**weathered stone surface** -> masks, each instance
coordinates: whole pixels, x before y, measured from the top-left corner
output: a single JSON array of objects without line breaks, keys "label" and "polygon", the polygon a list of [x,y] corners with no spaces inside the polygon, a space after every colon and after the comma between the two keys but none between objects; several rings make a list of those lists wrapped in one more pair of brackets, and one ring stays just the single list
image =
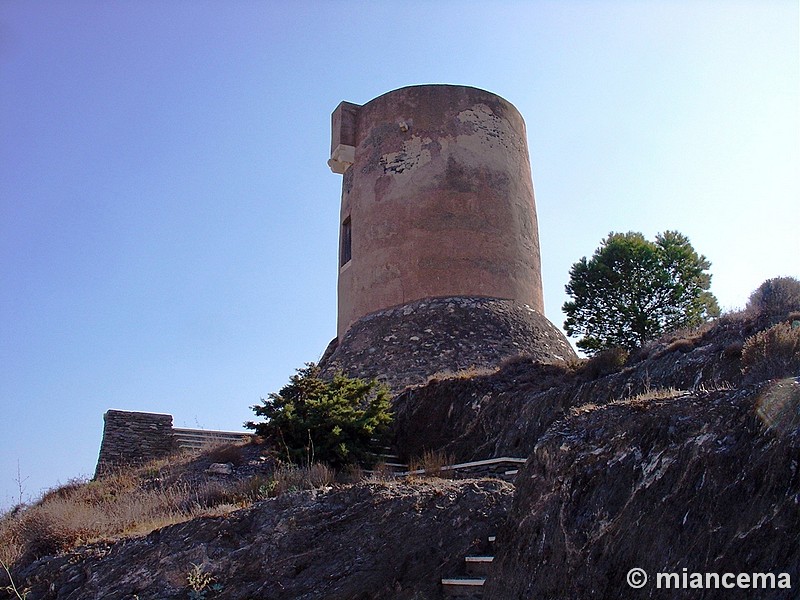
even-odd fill
[{"label": "weathered stone surface", "polygon": [[165,456],[173,451],[172,424],[172,416],[167,414],[148,413],[116,410],[108,410],[104,416],[104,431],[95,476],[101,476],[110,471],[123,466],[140,463]]},{"label": "weathered stone surface", "polygon": [[[332,168],[343,173],[337,335],[341,339],[351,324],[370,313],[430,297],[479,296],[511,299],[543,311],[538,228],[524,119],[513,105],[495,94],[472,87],[451,85],[416,85],[393,90],[357,107],[348,103],[339,106],[332,119]],[[352,151],[352,157],[342,158],[345,148]]]},{"label": "weathered stone surface", "polygon": [[213,463],[206,469],[206,473],[214,475],[231,475],[233,472],[233,465],[230,463]]},{"label": "weathered stone surface", "polygon": [[[736,391],[697,392],[612,404],[583,411],[553,426],[537,443],[534,452],[516,480],[517,492],[507,525],[498,532],[497,553],[485,596],[491,600],[601,598],[661,598],[796,599],[800,574],[800,382],[790,378]],[[655,578],[658,572],[684,572],[693,573],[789,573],[793,589],[758,589],[657,590]],[[628,587],[625,574],[635,566],[646,570],[651,581],[639,591]]]},{"label": "weathered stone surface", "polygon": [[440,577],[457,571],[464,557],[499,526],[511,502],[513,486],[496,480],[432,481],[411,486],[400,483],[363,483],[345,487],[288,494],[221,517],[197,519],[117,544],[89,546],[69,555],[39,560],[19,575],[20,583],[30,589],[28,600],[131,600],[175,600],[188,598],[187,574],[195,563],[224,587],[208,597],[230,600],[324,599],[329,600],[413,599],[438,597]]},{"label": "weathered stone surface", "polygon": [[511,357],[525,355],[538,362],[557,362],[575,358],[574,352],[564,336],[540,313],[525,305],[508,300],[474,297],[449,297],[422,300],[368,315],[354,324],[335,348],[330,347],[320,364],[324,374],[331,375],[339,369],[349,375],[368,378],[377,377],[387,383],[396,392],[409,385],[421,384],[437,372],[455,373],[462,370],[495,368]]}]

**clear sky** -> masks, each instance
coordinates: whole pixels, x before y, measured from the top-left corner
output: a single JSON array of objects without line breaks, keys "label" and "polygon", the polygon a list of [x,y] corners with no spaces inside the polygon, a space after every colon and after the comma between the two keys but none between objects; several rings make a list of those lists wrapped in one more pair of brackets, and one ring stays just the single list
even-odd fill
[{"label": "clear sky", "polygon": [[744,306],[750,292],[769,276],[800,275],[798,228],[800,190],[798,1],[662,0],[351,2],[214,2],[171,0],[37,2],[1,0],[0,11],[0,508],[18,500],[17,467],[28,498],[59,482],[93,472],[102,433],[102,414],[110,408],[171,413],[177,426],[235,430],[254,415],[248,407],[286,382],[296,367],[318,358],[335,333],[338,214],[341,178],[328,170],[330,113],[341,100],[362,103],[400,86],[425,83],[454,83],[485,88],[511,101],[526,119],[539,218],[547,317],[560,326],[569,266],[595,249],[608,232],[680,230],[712,262],[712,289],[725,310]]}]

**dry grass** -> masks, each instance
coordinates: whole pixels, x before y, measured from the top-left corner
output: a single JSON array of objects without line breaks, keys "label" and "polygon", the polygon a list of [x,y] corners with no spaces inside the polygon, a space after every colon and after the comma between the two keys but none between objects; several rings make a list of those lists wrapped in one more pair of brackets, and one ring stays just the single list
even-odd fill
[{"label": "dry grass", "polygon": [[622,348],[615,347],[604,350],[594,355],[587,361],[581,364],[580,369],[580,373],[591,380],[621,371],[624,367],[629,357],[629,352]]},{"label": "dry grass", "polygon": [[[61,553],[81,545],[98,541],[111,541],[131,536],[145,535],[156,529],[204,515],[219,515],[250,505],[256,501],[291,491],[329,486],[334,482],[335,473],[326,466],[315,464],[308,467],[280,467],[270,474],[262,474],[241,478],[223,478],[206,476],[202,467],[186,475],[189,456],[183,455],[153,462],[143,466],[120,471],[94,481],[73,481],[47,493],[34,505],[18,507],[0,517],[0,561],[7,565],[24,564],[43,556]],[[208,454],[220,458],[219,452]],[[175,472],[184,474],[174,477]]]},{"label": "dry grass", "polygon": [[239,466],[244,463],[244,458],[242,448],[242,444],[230,443],[220,443],[206,450],[208,456],[214,463],[229,463],[235,466]]},{"label": "dry grass", "polygon": [[450,477],[449,471],[443,471],[443,467],[452,465],[455,461],[453,455],[438,451],[425,451],[422,456],[409,461],[408,469],[409,473],[418,476],[446,478]]},{"label": "dry grass", "polygon": [[378,462],[368,471],[364,471],[365,479],[375,482],[391,482],[396,480],[398,472],[393,468],[389,466],[386,462]]},{"label": "dry grass", "polygon": [[9,564],[19,559],[32,560],[42,556],[61,552],[80,545],[103,539],[112,539],[149,532],[155,529],[193,517],[205,508],[191,498],[194,494],[184,485],[168,487],[151,486],[136,471],[118,473],[98,481],[72,482],[48,493],[35,505],[10,512],[0,520],[0,557]]},{"label": "dry grass", "polygon": [[647,407],[654,400],[663,400],[677,397],[686,393],[686,391],[670,387],[647,389],[641,393],[612,401],[605,404],[598,404],[590,402],[577,406],[571,408],[569,412],[570,416],[578,416],[592,412],[596,410],[611,406],[626,405],[630,405],[636,407]]},{"label": "dry grass", "polygon": [[589,402],[584,404],[576,406],[570,408],[569,413],[572,417],[578,416],[592,412],[597,409],[601,405],[591,402]]},{"label": "dry grass", "polygon": [[474,365],[454,371],[450,369],[439,371],[428,377],[426,383],[439,380],[468,380],[483,376],[494,375],[499,369],[499,367],[480,367]]},{"label": "dry grass", "polygon": [[800,370],[800,327],[794,327],[788,323],[781,323],[747,338],[742,348],[742,364],[743,372],[747,381],[751,382],[796,375]]},{"label": "dry grass", "polygon": [[273,494],[278,495],[283,493],[308,489],[313,489],[331,486],[335,481],[335,471],[325,465],[316,463],[308,467],[294,467],[296,466],[283,467],[274,474],[275,489]]},{"label": "dry grass", "polygon": [[686,390],[681,390],[671,387],[658,388],[648,389],[641,393],[610,403],[611,404],[627,404],[635,406],[645,406],[654,400],[663,400],[677,397],[686,393]]}]

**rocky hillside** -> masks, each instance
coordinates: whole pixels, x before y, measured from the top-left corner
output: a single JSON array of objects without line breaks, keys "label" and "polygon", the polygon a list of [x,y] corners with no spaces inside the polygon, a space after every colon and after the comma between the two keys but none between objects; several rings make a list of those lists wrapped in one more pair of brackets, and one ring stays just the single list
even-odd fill
[{"label": "rocky hillside", "polygon": [[[112,544],[95,544],[55,557],[42,558],[19,572],[18,579],[28,591],[27,600],[124,600],[174,600],[190,598],[258,599],[269,600],[289,599],[364,600],[376,598],[416,599],[438,597],[440,577],[456,572],[465,554],[479,550],[480,543],[499,527],[512,500],[513,486],[496,480],[454,482],[439,480],[409,484],[399,483],[367,483],[287,494],[223,516],[199,518],[155,531],[149,535]],[[193,597],[189,577],[194,570],[211,578]]]},{"label": "rocky hillside", "polygon": [[440,450],[452,455],[458,460],[474,460],[497,456],[529,456],[540,438],[554,422],[566,416],[571,408],[589,403],[598,405],[661,389],[692,390],[739,386],[742,381],[741,353],[744,340],[770,325],[772,321],[738,314],[724,317],[714,324],[696,332],[674,334],[652,343],[630,356],[606,353],[587,362],[569,361],[542,364],[528,358],[513,359],[495,373],[475,376],[466,375],[430,381],[427,385],[409,388],[398,397],[395,406],[395,441],[397,448],[407,456],[418,456],[425,450]]},{"label": "rocky hillside", "polygon": [[[101,598],[178,599],[434,599],[442,597],[441,577],[463,573],[463,556],[486,553],[487,536],[495,534],[494,559],[482,596],[494,600],[592,598],[747,598],[794,599],[800,594],[800,315],[730,315],[698,331],[676,333],[629,356],[611,353],[591,360],[542,364],[529,359],[512,360],[495,373],[460,372],[406,390],[396,400],[395,447],[409,458],[431,449],[463,460],[505,456],[529,457],[512,485],[495,480],[443,480],[365,481],[285,494],[216,516],[202,516],[137,537],[81,546],[18,561],[12,574],[28,600]],[[710,573],[772,573],[791,589],[658,589],[657,573]],[[631,589],[625,578],[634,566],[643,569],[651,579],[642,589]],[[247,460],[230,472],[247,485]]]},{"label": "rocky hillside", "polygon": [[[653,396],[579,410],[547,431],[536,444],[533,454],[517,478],[515,501],[507,523],[498,534],[498,550],[486,597],[498,600],[517,598],[798,598],[800,583],[800,381],[789,379],[729,391],[657,393]],[[636,591],[626,584],[626,573],[635,566],[645,570],[652,580],[658,572],[684,573],[789,573],[793,590],[658,590],[653,582]]]}]

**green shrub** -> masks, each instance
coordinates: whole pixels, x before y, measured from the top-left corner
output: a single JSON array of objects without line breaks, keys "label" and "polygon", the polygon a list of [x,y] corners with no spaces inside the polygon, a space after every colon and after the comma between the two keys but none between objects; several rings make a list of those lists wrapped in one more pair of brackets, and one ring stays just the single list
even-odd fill
[{"label": "green shrub", "polygon": [[264,417],[262,422],[246,422],[245,426],[270,439],[284,459],[295,464],[311,464],[316,461],[326,463],[337,469],[350,464],[368,462],[372,439],[383,435],[391,422],[388,388],[380,385],[376,380],[366,381],[337,374],[329,381],[321,379],[319,367],[310,362],[304,369],[300,369],[278,393],[272,393],[258,405],[252,407],[257,416]]},{"label": "green shrub", "polygon": [[800,327],[793,327],[788,323],[780,323],[772,327],[747,338],[742,349],[742,368],[746,381],[752,382],[775,378],[800,375]]},{"label": "green shrub", "polygon": [[777,277],[765,281],[751,294],[746,308],[750,311],[771,316],[783,316],[790,312],[800,310],[800,281],[792,277]]}]

